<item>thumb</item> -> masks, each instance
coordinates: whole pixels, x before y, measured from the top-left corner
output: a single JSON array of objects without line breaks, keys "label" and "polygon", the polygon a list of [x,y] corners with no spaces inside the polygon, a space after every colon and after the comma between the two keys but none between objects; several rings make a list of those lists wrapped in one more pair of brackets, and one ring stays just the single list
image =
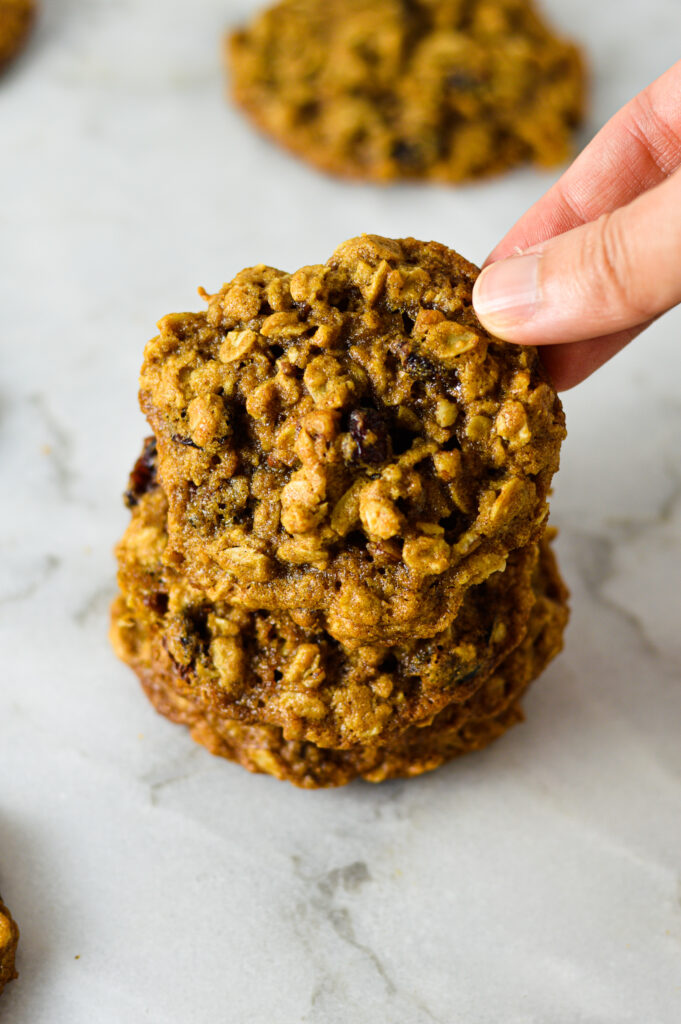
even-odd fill
[{"label": "thumb", "polygon": [[669,179],[614,212],[486,267],[476,282],[473,294],[474,308],[485,329],[506,340],[537,345],[563,343],[611,335],[643,325],[681,301],[681,170],[677,170]]}]

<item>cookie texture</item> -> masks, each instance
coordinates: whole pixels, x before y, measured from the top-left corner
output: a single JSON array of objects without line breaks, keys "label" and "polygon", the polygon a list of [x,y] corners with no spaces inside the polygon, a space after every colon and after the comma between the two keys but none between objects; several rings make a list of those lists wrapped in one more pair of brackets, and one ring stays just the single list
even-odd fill
[{"label": "cookie texture", "polygon": [[19,929],[12,917],[10,912],[0,896],[0,995],[6,984],[18,977],[15,967],[15,957],[19,936]]},{"label": "cookie texture", "polygon": [[473,312],[471,296],[477,268],[443,245],[365,235],[342,244],[327,262],[288,273],[262,265],[246,269],[207,300],[206,312],[167,315],[145,351],[139,399],[153,430],[134,466],[124,495],[131,521],[117,548],[119,595],[112,609],[111,638],[117,654],[134,670],[153,705],[215,754],[306,788],[418,775],[468,751],[482,748],[523,717],[519,703],[527,687],[561,649],[568,599],[550,548],[547,499],[565,431],[562,408],[534,349],[503,343],[485,332]]},{"label": "cookie texture", "polygon": [[215,754],[237,762],[250,771],[269,774],[307,789],[343,785],[359,777],[375,783],[397,777],[412,777],[433,769],[459,755],[482,748],[523,718],[519,701],[529,684],[562,648],[562,636],[567,618],[566,593],[546,538],[540,542],[531,585],[532,602],[523,641],[491,672],[467,689],[464,699],[455,700],[440,712],[407,726],[400,734],[387,739],[380,737],[345,748],[331,748],[301,739],[298,730],[234,720],[224,708],[214,702],[158,640],[164,629],[162,609],[143,611],[131,593],[118,598],[112,610],[112,640],[119,656],[133,668],[156,709],[171,720],[189,727],[192,737]]},{"label": "cookie texture", "polygon": [[35,0],[0,0],[0,69],[13,58],[24,46],[35,19],[37,7]]},{"label": "cookie texture", "polygon": [[[531,584],[539,553],[536,543],[513,553],[504,571],[493,574],[483,583],[469,588],[454,622],[431,638],[348,649],[322,630],[305,629],[286,612],[247,611],[222,601],[210,602],[203,591],[193,586],[172,566],[165,565],[167,501],[157,485],[139,497],[133,509],[131,522],[117,550],[120,585],[132,629],[143,634],[151,652],[148,660],[168,678],[175,676],[183,680],[184,689],[221,715],[252,725],[279,725],[287,739],[307,740],[324,747],[345,748],[398,735],[410,724],[432,717],[446,706],[464,704],[524,636],[536,597]],[[149,441],[137,466],[148,463]]]},{"label": "cookie texture", "polygon": [[576,46],[554,35],[530,0],[281,0],[225,41],[234,99],[260,129],[309,162],[326,171],[347,177],[385,181],[408,178],[426,178],[454,182],[493,174],[526,161],[550,167],[570,156],[572,130],[580,121],[584,108],[585,76],[582,58]]},{"label": "cookie texture", "polygon": [[156,437],[159,478],[168,501],[166,561],[209,598],[251,611],[286,611],[303,630],[326,632],[348,648],[432,638],[452,623],[468,590],[504,568],[510,553],[537,542],[548,515],[547,497],[565,430],[561,406],[534,349],[503,343],[487,334],[476,318],[470,298],[478,268],[439,244],[361,236],[340,246],[326,264],[304,267],[291,275],[262,265],[244,270],[214,295],[206,295],[207,311],[166,316],[159,324],[160,335],[147,344],[139,398]]}]

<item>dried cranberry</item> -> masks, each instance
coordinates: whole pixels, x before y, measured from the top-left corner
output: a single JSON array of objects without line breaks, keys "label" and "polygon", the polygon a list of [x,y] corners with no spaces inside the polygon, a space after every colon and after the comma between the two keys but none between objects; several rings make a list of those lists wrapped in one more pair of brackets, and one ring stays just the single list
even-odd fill
[{"label": "dried cranberry", "polygon": [[185,446],[192,447],[198,449],[201,447],[193,441],[190,437],[186,437],[179,434],[173,434],[172,439],[174,442],[179,443]]},{"label": "dried cranberry", "polygon": [[474,72],[463,68],[458,68],[449,73],[446,77],[446,84],[448,88],[455,92],[471,92],[478,88],[482,83],[480,76]]},{"label": "dried cranberry", "polygon": [[416,169],[421,166],[423,161],[421,149],[417,144],[404,140],[397,140],[392,147],[392,156],[398,163],[406,168]]},{"label": "dried cranberry", "polygon": [[157,486],[156,465],[157,449],[156,440],[153,436],[145,439],[143,451],[137,460],[129,477],[128,488],[124,494],[124,501],[127,507],[131,509],[137,505],[141,497],[152,490]]},{"label": "dried cranberry", "polygon": [[389,434],[384,418],[379,412],[373,409],[358,409],[352,411],[349,416],[349,425],[350,433],[357,445],[359,460],[368,463],[377,464],[385,461],[389,456]]}]

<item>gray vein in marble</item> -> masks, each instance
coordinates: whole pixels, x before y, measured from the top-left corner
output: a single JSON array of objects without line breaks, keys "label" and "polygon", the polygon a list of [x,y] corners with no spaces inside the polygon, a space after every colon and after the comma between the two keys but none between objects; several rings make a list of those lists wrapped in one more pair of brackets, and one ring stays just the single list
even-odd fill
[{"label": "gray vein in marble", "polygon": [[[350,799],[353,806],[353,835],[361,836],[369,823],[384,826],[398,825],[410,816],[412,805],[415,798],[413,780],[389,780],[378,787],[362,780],[357,780],[336,794],[340,800]],[[337,831],[339,839],[348,839],[347,824]]]},{"label": "gray vein in marble", "polygon": [[371,963],[384,984],[387,993],[392,996],[397,991],[396,987],[376,953],[369,947],[357,939],[349,910],[345,907],[334,906],[334,900],[339,889],[349,892],[355,892],[372,879],[365,861],[356,861],[342,867],[331,870],[321,877],[316,884],[320,897],[317,903],[326,915],[335,932],[342,941],[353,947]]},{"label": "gray vein in marble", "polygon": [[[530,770],[524,775],[524,783],[540,802],[547,815],[571,824],[582,837],[589,837],[599,849],[614,858],[640,869],[645,875],[654,875],[661,884],[668,884],[671,877],[673,886],[673,870],[667,865],[652,857],[649,853],[642,854],[632,847],[629,840],[622,839],[612,832],[610,823],[594,819],[577,803],[569,804],[563,795],[559,794],[554,787],[550,786],[534,771]],[[681,904],[681,876],[679,876],[679,900]],[[547,819],[546,827],[551,826]]]},{"label": "gray vein in marble", "polygon": [[42,588],[61,564],[61,559],[55,555],[47,553],[41,560],[34,577],[30,579],[20,588],[0,595],[0,605],[5,605],[17,603],[30,599]]},{"label": "gray vein in marble", "polygon": [[179,766],[176,762],[175,768],[169,771],[167,767],[165,773],[161,774],[159,778],[154,778],[154,771],[147,773],[139,780],[148,787],[151,806],[158,806],[161,802],[161,794],[169,788],[192,778],[202,770],[204,750],[192,747],[181,755]]},{"label": "gray vein in marble", "polygon": [[652,514],[644,517],[618,517],[608,519],[609,533],[605,533],[566,528],[566,533],[574,540],[579,574],[588,593],[598,604],[614,614],[627,629],[629,633],[637,638],[640,647],[646,655],[655,657],[658,663],[674,669],[677,660],[671,652],[660,647],[651,636],[644,620],[632,609],[607,590],[618,572],[617,555],[624,546],[638,542],[644,544],[658,532],[667,531],[679,516],[681,509],[681,475],[676,467],[669,467],[669,488]]},{"label": "gray vein in marble", "polygon": [[[393,1005],[396,1001],[420,1012],[419,1022],[429,1021],[433,1024],[444,1024],[417,998],[399,989],[377,952],[358,938],[350,909],[340,904],[344,894],[357,895],[362,888],[372,882],[372,876],[365,861],[356,861],[330,870],[319,876],[311,876],[304,870],[300,856],[292,856],[295,875],[304,883],[309,894],[307,900],[298,902],[296,909],[300,920],[307,921],[310,912],[328,923],[334,935],[346,946],[356,951],[374,974],[386,997]],[[307,1020],[325,1022],[329,1020],[327,999],[333,999],[337,982],[326,964],[320,963],[319,945],[312,943],[309,937],[312,928],[298,928],[299,936],[322,976],[311,993],[310,1009],[311,1015]],[[389,1019],[398,1020],[392,1014]]]},{"label": "gray vein in marble", "polygon": [[76,477],[72,466],[73,450],[74,446],[72,438],[68,431],[63,427],[51,409],[45,396],[39,392],[28,397],[28,402],[36,412],[48,434],[48,440],[44,449],[44,454],[49,460],[54,472],[55,481],[60,495],[67,500],[72,497],[72,490]]},{"label": "gray vein in marble", "polygon": [[637,615],[608,596],[604,589],[615,573],[615,556],[617,544],[612,537],[566,528],[565,532],[574,540],[578,558],[576,566],[585,589],[594,601],[608,610],[636,636],[642,649],[647,654],[659,657],[661,653],[648,635],[644,624]]},{"label": "gray vein in marble", "polygon": [[671,486],[668,494],[663,498],[654,514],[645,518],[623,517],[611,517],[608,521],[619,534],[621,540],[630,540],[635,539],[652,530],[666,526],[672,522],[677,511],[677,506],[681,506],[681,476],[676,467],[670,467],[668,471],[671,479]]},{"label": "gray vein in marble", "polygon": [[153,783],[148,783],[149,789],[150,801],[153,807],[159,806],[160,802],[160,795],[163,790],[188,780],[197,774],[196,771],[187,771]]},{"label": "gray vein in marble", "polygon": [[97,617],[107,611],[111,602],[115,595],[116,591],[112,582],[101,585],[94,590],[73,613],[73,619],[79,626],[83,627],[93,618]]},{"label": "gray vein in marble", "polygon": [[342,867],[333,869],[325,874],[317,883],[321,892],[331,898],[340,885],[347,891],[353,892],[359,889],[366,882],[370,881],[371,877],[368,867],[364,861],[356,861]]}]

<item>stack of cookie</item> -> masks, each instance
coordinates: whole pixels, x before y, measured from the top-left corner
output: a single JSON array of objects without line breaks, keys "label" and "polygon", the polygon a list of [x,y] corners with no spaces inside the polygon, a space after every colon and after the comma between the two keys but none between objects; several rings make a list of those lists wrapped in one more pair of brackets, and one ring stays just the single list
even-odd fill
[{"label": "stack of cookie", "polygon": [[134,467],[126,497],[133,519],[118,547],[120,595],[113,609],[112,637],[118,653],[136,672],[158,711],[189,726],[195,739],[222,756],[305,787],[340,785],[359,775],[372,781],[418,774],[492,740],[521,717],[518,701],[528,685],[561,648],[567,597],[547,541],[547,497],[565,430],[562,409],[534,350],[502,343],[484,332],[470,304],[477,268],[440,244],[362,236],[339,247],[327,263],[286,273],[261,265],[243,271],[208,300],[206,312],[165,316],[145,353],[139,398],[154,432]]}]

